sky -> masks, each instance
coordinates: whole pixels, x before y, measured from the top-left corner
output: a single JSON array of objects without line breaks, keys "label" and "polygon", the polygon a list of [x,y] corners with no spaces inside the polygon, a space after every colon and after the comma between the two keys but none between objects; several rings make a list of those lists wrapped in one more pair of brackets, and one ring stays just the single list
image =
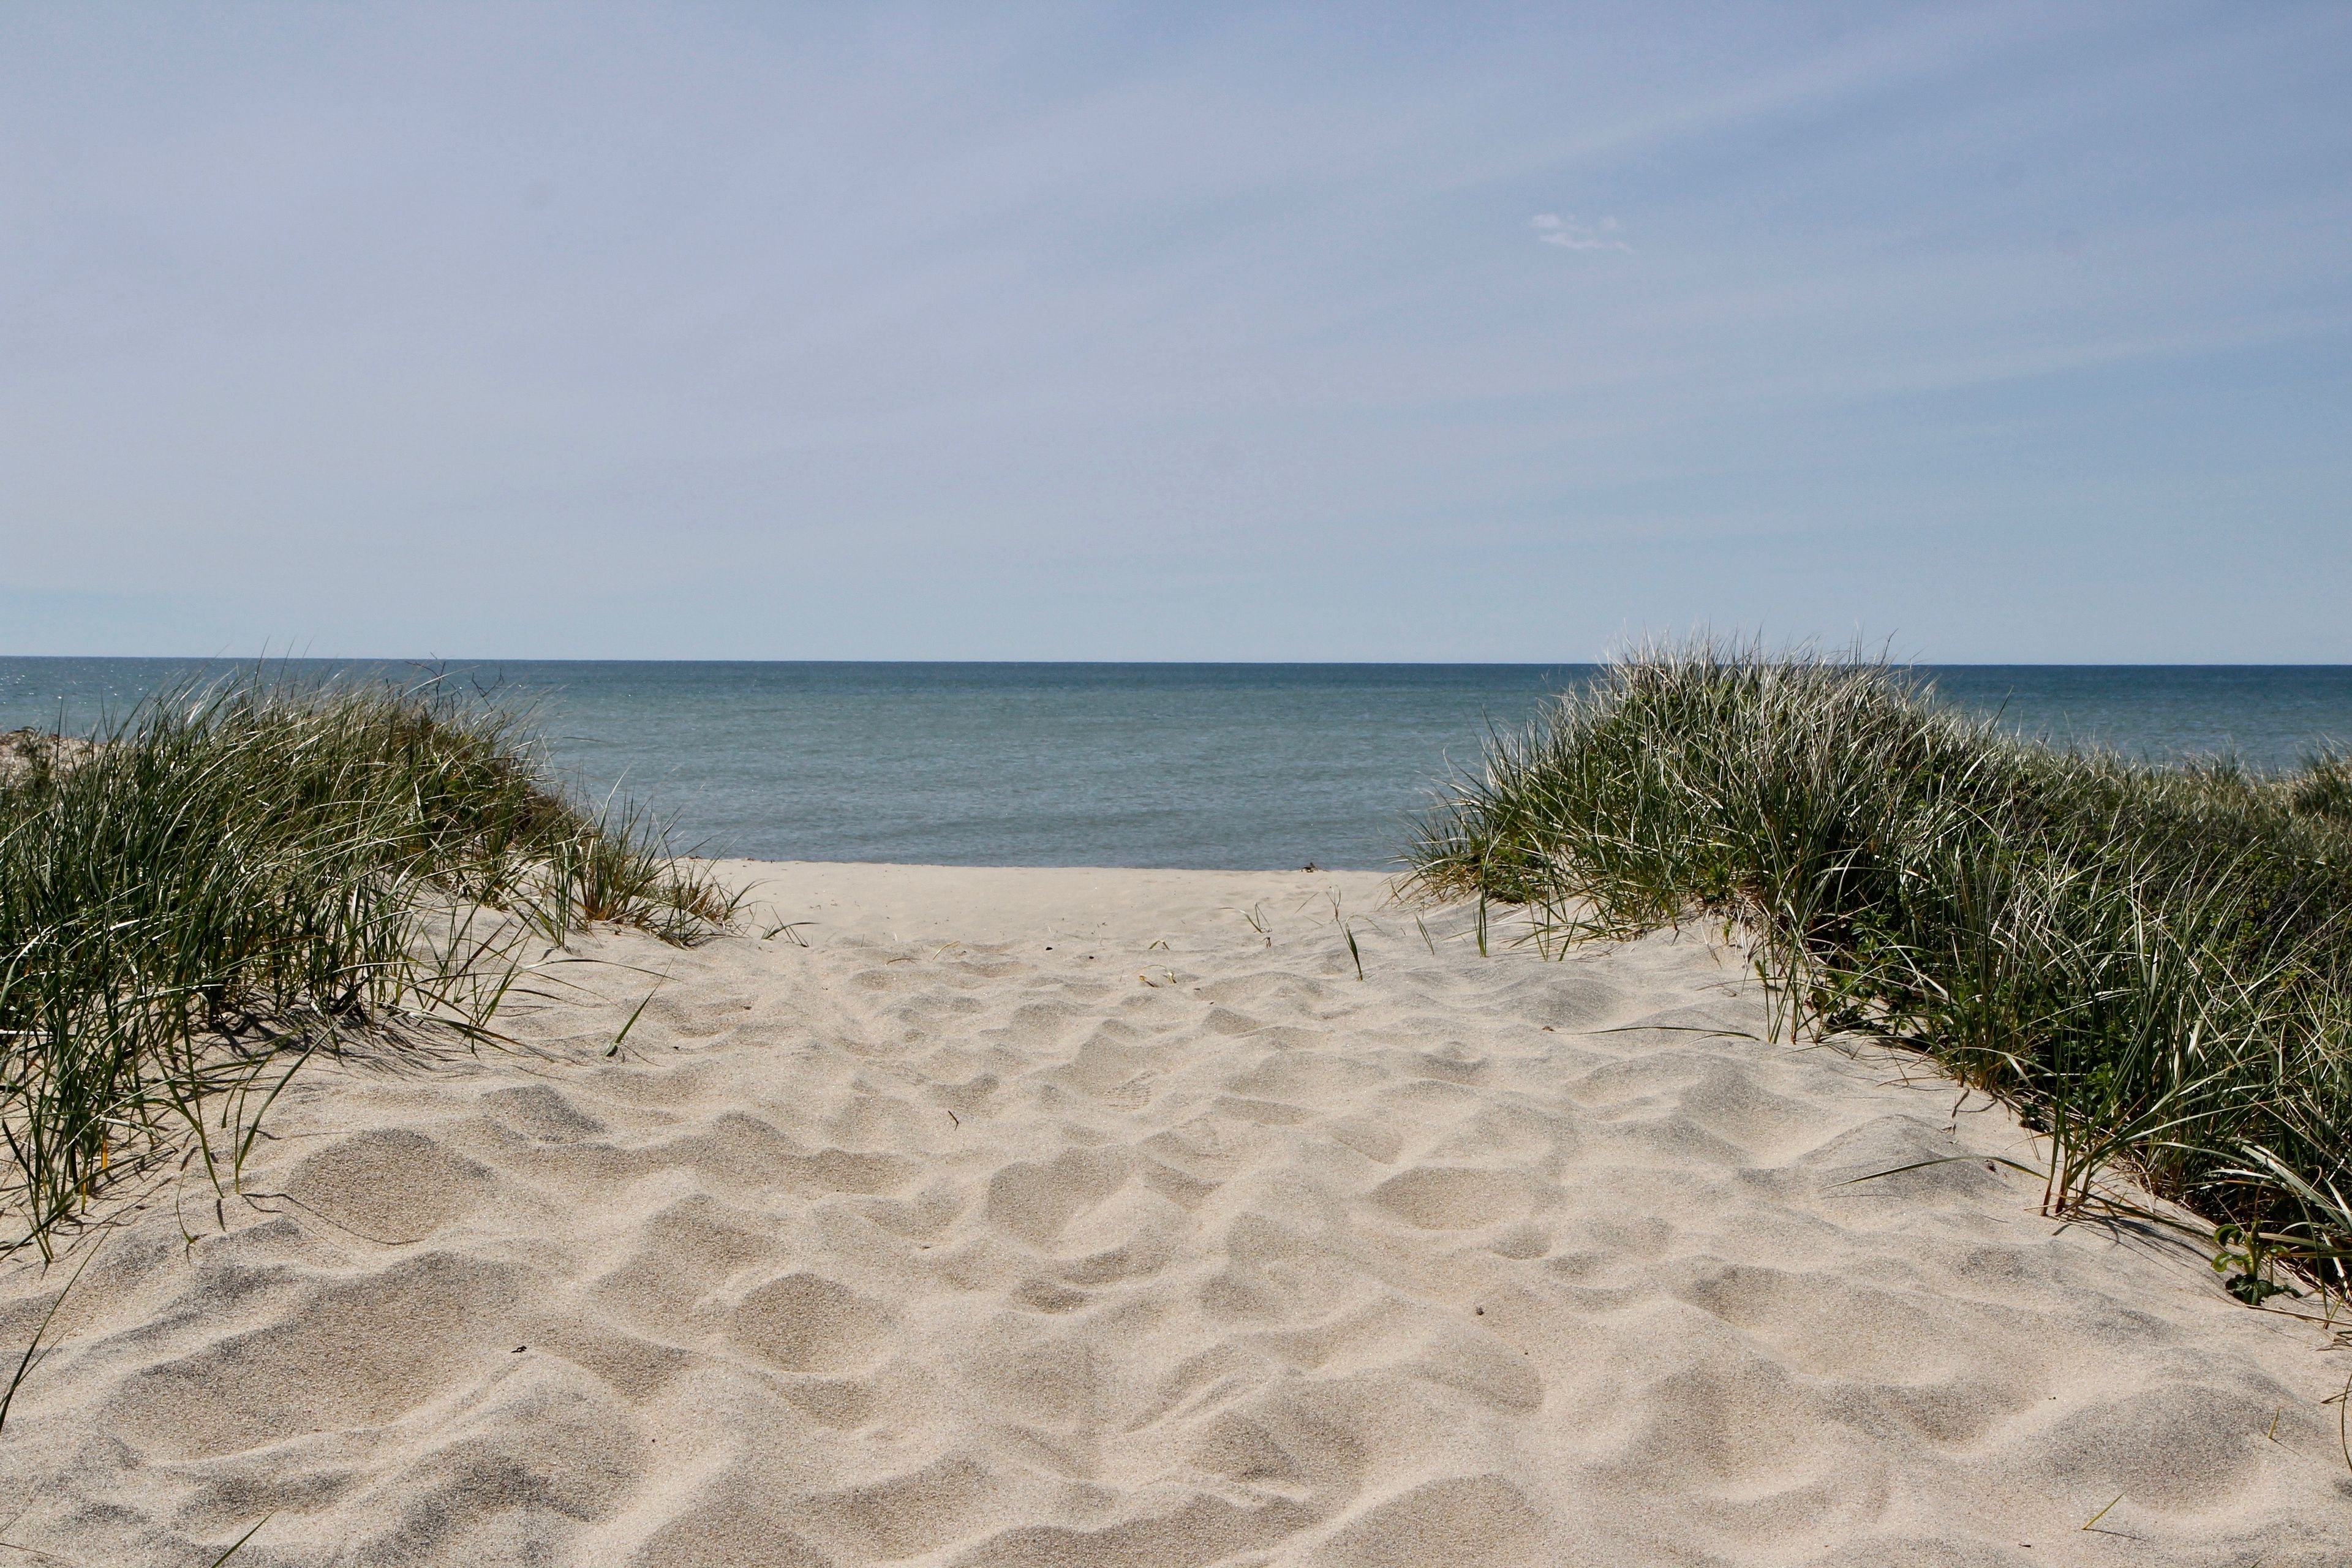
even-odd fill
[{"label": "sky", "polygon": [[2352,6],[2341,4],[1105,6],[44,5],[0,7],[0,653],[520,658],[1574,660],[1690,630],[1874,647],[1932,662],[2352,662]]}]

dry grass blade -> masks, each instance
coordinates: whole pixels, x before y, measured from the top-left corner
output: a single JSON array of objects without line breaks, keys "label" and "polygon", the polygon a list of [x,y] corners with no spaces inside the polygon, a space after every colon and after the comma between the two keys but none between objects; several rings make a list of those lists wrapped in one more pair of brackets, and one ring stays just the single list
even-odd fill
[{"label": "dry grass blade", "polygon": [[103,1237],[91,1248],[40,1320],[25,1351],[19,1358],[5,1390],[0,1392],[0,1433],[5,1433],[8,1415],[23,1384],[39,1363],[48,1332],[58,1312],[103,1243]]},{"label": "dry grass blade", "polygon": [[266,1514],[225,1551],[209,1563],[207,1568],[221,1568],[240,1552],[276,1514]]}]

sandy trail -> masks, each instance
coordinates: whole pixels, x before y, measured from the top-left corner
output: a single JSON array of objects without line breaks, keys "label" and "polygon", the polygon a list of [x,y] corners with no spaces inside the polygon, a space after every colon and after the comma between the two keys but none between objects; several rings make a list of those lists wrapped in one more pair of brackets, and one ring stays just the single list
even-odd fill
[{"label": "sandy trail", "polygon": [[[739,865],[793,932],[677,952],[625,933],[594,937],[584,999],[509,1018],[545,1051],[415,1068],[316,1065],[281,1103],[269,1145],[217,1229],[209,1188],[159,1187],[98,1254],[0,1443],[1,1561],[200,1566],[267,1514],[241,1564],[2338,1564],[2352,1561],[2352,1485],[2327,1398],[2352,1372],[2315,1331],[2236,1307],[2193,1258],[2034,1215],[2038,1188],[1975,1157],[1856,1186],[1847,1179],[1925,1158],[2024,1150],[2015,1125],[1895,1058],[1762,1045],[1762,1004],[1733,956],[1696,931],[1546,962],[1524,950],[1480,958],[1462,910],[1427,916],[1428,941],[1375,876]],[[0,1343],[21,1344],[63,1277],[16,1265],[0,1274]],[[602,1054],[651,982],[621,963],[667,973],[617,1057]]]}]

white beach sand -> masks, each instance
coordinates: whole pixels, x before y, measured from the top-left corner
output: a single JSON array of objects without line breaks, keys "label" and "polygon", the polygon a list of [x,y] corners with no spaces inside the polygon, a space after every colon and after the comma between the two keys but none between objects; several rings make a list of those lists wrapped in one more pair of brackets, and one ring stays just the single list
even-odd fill
[{"label": "white beach sand", "polygon": [[[737,864],[793,933],[677,952],[625,933],[589,940],[582,1000],[507,1017],[544,1050],[418,1066],[316,1063],[295,1080],[237,1198],[218,1208],[200,1175],[152,1186],[58,1313],[59,1348],[28,1379],[0,1451],[0,1562],[201,1565],[267,1515],[237,1563],[779,1565],[1600,1564],[2343,1564],[2352,1562],[2352,1484],[2330,1405],[2352,1367],[2315,1330],[2231,1304],[2197,1258],[2036,1216],[2037,1185],[1974,1158],[1855,1186],[1847,1179],[1934,1156],[2024,1152],[2015,1124],[1905,1058],[1761,1044],[1763,1005],[1737,958],[1697,930],[1548,962],[1525,950],[1480,958],[1463,910],[1427,917],[1434,952],[1377,876]],[[22,1346],[72,1260],[0,1271],[0,1345]],[[602,1054],[653,981],[668,975],[614,1058]],[[1337,921],[1355,921],[1361,981]]]}]

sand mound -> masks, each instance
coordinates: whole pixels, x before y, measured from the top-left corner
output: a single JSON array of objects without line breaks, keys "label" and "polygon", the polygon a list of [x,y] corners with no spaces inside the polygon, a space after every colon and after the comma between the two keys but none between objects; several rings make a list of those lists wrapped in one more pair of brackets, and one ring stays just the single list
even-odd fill
[{"label": "sand mound", "polygon": [[[97,1256],[0,1444],[0,1537],[32,1561],[199,1565],[268,1514],[241,1563],[1241,1565],[2339,1563],[2352,1560],[2352,1485],[2327,1398],[2351,1371],[2309,1330],[2234,1306],[2196,1260],[2084,1227],[2053,1233],[2027,1181],[1973,1158],[1853,1186],[1846,1179],[1923,1158],[2022,1150],[2016,1128],[1891,1059],[1769,1047],[1737,960],[1692,933],[1546,963],[1528,952],[1480,959],[1458,914],[1417,928],[1369,876],[767,867],[761,899],[803,929],[678,953],[624,934],[597,939],[596,955],[668,975],[614,1058],[602,1054],[652,981],[620,966],[572,972],[595,995],[520,1019],[548,1052],[411,1070],[320,1064],[297,1082],[221,1233],[208,1187],[160,1187]],[[19,1345],[64,1279],[17,1265],[0,1277],[0,1331]]]}]

